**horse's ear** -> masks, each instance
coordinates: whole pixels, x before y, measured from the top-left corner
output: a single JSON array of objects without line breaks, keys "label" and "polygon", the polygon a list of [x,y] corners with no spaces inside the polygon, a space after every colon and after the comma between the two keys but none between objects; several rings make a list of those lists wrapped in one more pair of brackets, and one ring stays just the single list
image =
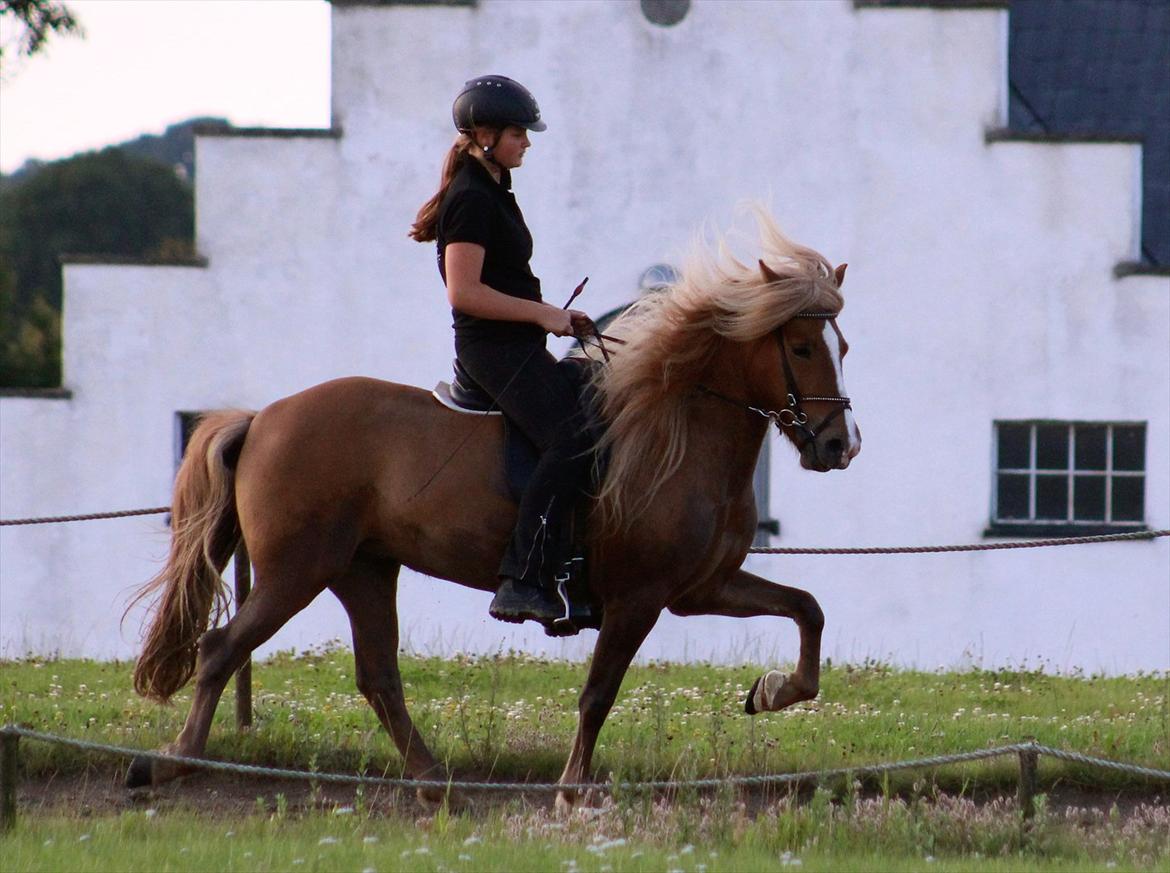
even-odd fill
[{"label": "horse's ear", "polygon": [[842,286],[848,264],[844,263],[836,268],[834,272],[838,289]]},{"label": "horse's ear", "polygon": [[781,281],[782,277],[770,269],[761,258],[758,262],[762,274],[766,282],[771,283]]}]

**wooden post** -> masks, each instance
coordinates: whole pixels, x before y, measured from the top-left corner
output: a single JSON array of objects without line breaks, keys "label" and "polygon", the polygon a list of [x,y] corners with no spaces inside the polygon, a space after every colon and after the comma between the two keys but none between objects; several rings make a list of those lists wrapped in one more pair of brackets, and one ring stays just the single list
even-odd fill
[{"label": "wooden post", "polygon": [[[252,663],[250,653],[247,659],[237,672],[235,677],[236,721],[238,731],[252,726],[252,692],[251,673]],[[250,558],[244,542],[241,538],[234,555],[235,571],[235,590],[236,612],[242,607],[251,590],[251,573]]]},{"label": "wooden post", "polygon": [[17,784],[19,776],[19,735],[6,728],[0,732],[0,833],[6,833],[15,826],[17,810]]},{"label": "wooden post", "polygon": [[1030,825],[1035,813],[1035,797],[1037,786],[1038,752],[1030,749],[1018,752],[1020,771],[1018,790],[1018,805],[1026,829]]}]

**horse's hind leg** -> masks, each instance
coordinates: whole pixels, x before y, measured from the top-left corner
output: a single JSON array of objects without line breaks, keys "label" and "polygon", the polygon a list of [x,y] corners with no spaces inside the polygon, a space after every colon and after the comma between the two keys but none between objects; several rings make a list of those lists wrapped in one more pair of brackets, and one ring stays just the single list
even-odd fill
[{"label": "horse's hind leg", "polygon": [[[396,607],[396,590],[399,565],[391,560],[378,562],[357,558],[343,577],[329,586],[347,611],[352,628],[355,660],[356,683],[393,739],[404,760],[404,769],[409,778],[439,781],[447,780],[445,768],[435,760],[414,725],[407,710],[397,660],[399,634]],[[440,804],[445,798],[453,805],[462,801],[440,788],[419,789],[419,800]]]},{"label": "horse's hind leg", "polygon": [[[278,584],[280,579],[304,579],[300,574],[275,575],[258,566],[254,590],[226,625],[209,630],[200,637],[192,705],[184,726],[175,741],[163,750],[169,754],[185,757],[200,757],[204,752],[214,714],[226,683],[245,662],[254,649],[266,641],[294,615],[309,604],[325,587],[323,583],[315,585],[302,581],[291,584]],[[131,765],[125,784],[131,788],[149,784],[159,784],[189,771],[181,765],[158,760],[135,758]]]},{"label": "horse's hind leg", "polygon": [[798,662],[792,675],[772,670],[757,679],[749,692],[744,709],[749,714],[765,711],[777,711],[798,702],[815,698],[819,690],[820,648],[824,616],[815,598],[808,592],[768,581],[739,569],[722,585],[702,595],[671,606],[671,611],[681,615],[711,614],[738,617],[770,615],[792,618],[800,631],[800,648]]}]

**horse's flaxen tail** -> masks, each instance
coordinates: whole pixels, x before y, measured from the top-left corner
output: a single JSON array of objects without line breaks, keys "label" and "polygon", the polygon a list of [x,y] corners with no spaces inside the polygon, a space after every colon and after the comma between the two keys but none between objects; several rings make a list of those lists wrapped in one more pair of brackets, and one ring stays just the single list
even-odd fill
[{"label": "horse's flaxen tail", "polygon": [[193,432],[177,475],[172,506],[172,538],[167,562],[162,571],[142,587],[130,605],[159,592],[152,606],[153,615],[134,673],[134,689],[143,696],[165,702],[191,678],[195,668],[199,638],[210,625],[214,626],[226,610],[228,595],[221,575],[241,536],[235,498],[235,467],[255,412],[228,410],[206,414]]}]

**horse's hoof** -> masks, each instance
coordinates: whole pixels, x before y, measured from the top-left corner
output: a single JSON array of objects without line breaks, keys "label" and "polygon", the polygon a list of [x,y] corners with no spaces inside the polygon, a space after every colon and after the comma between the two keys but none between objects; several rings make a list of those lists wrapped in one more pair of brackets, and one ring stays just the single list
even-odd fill
[{"label": "horse's hoof", "polygon": [[573,813],[575,806],[576,796],[574,792],[569,792],[559,791],[556,796],[555,803],[555,809],[558,815],[564,817],[568,817]]},{"label": "horse's hoof", "polygon": [[755,715],[759,710],[755,707],[754,699],[759,685],[763,677],[761,676],[756,679],[748,693],[744,706],[745,712],[749,715]]},{"label": "horse's hoof", "polygon": [[128,769],[125,781],[125,787],[129,789],[148,787],[153,784],[153,761],[149,758],[138,756],[133,758]]},{"label": "horse's hoof", "polygon": [[419,804],[429,810],[437,811],[445,806],[450,813],[460,813],[469,811],[474,807],[467,796],[455,789],[419,788],[416,793]]}]

